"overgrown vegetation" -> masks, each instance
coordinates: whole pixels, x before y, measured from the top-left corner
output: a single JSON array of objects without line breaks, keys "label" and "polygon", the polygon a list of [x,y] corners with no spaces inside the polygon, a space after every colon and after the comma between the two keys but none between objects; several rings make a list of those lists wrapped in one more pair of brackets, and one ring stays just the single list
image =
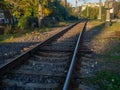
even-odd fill
[{"label": "overgrown vegetation", "polygon": [[[80,16],[86,18],[87,18],[87,13],[89,18],[94,20],[98,18],[99,8],[97,7],[88,7],[80,13]],[[104,7],[102,5],[102,21],[106,20],[105,19],[105,17],[106,13],[104,12],[106,12]],[[88,11],[87,12],[87,10],[88,10]]]},{"label": "overgrown vegetation", "polygon": [[41,0],[0,0],[0,10],[4,10],[9,12],[10,17],[14,17],[13,16],[17,18],[17,22],[11,23],[11,20],[15,20],[12,18],[10,18],[10,24],[5,26],[6,27],[5,30],[4,34],[11,34],[18,33],[27,29],[27,30],[35,28],[38,28],[39,25],[38,22],[39,13],[38,10],[40,4],[42,7],[42,12],[41,12],[43,16],[42,23],[42,24],[41,28],[48,27],[52,27],[57,26],[61,23],[58,22],[65,22],[71,20],[76,20],[78,19],[74,16],[73,12],[74,12],[71,5],[68,3],[67,2],[67,7],[65,7],[65,5],[64,1],[58,0],[42,0],[42,2],[39,1]]},{"label": "overgrown vegetation", "polygon": [[[98,15],[98,12],[99,8],[97,8],[87,7],[86,9],[82,11],[80,16],[86,18],[87,17],[87,13],[89,17],[91,19],[97,19]],[[88,8],[88,12],[87,10]]]}]

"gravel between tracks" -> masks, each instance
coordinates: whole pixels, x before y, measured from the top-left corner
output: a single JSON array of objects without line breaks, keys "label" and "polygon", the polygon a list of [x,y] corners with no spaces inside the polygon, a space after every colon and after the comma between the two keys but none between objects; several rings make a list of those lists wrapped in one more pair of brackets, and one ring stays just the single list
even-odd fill
[{"label": "gravel between tracks", "polygon": [[43,41],[53,35],[60,31],[61,31],[68,27],[69,26],[64,26],[66,27],[60,27],[54,28],[50,31],[41,33],[37,32],[33,32],[29,34],[27,34],[23,36],[15,38],[9,41],[10,40],[6,40],[9,42],[1,44],[0,47],[0,64],[3,64],[9,61],[10,61],[10,59],[15,57],[20,54],[28,50],[38,43],[42,42]]}]

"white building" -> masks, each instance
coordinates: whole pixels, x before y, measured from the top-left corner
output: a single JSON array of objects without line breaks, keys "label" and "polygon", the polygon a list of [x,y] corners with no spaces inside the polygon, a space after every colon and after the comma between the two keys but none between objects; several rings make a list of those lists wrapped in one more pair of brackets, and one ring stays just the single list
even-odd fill
[{"label": "white building", "polygon": [[[99,3],[91,3],[90,2],[83,4],[81,7],[81,11],[85,10],[87,8],[85,7],[90,7],[94,8],[95,7],[99,7]],[[106,4],[102,3],[102,7],[103,6]]]}]

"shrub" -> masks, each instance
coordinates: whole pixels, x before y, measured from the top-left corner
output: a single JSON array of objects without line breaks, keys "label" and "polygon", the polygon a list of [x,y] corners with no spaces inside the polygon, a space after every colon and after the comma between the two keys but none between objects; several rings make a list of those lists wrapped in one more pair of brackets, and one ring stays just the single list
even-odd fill
[{"label": "shrub", "polygon": [[22,30],[28,27],[27,26],[28,23],[26,18],[28,17],[21,17],[18,22],[18,27]]},{"label": "shrub", "polygon": [[8,34],[12,33],[12,26],[11,25],[7,25],[5,29],[4,34]]}]

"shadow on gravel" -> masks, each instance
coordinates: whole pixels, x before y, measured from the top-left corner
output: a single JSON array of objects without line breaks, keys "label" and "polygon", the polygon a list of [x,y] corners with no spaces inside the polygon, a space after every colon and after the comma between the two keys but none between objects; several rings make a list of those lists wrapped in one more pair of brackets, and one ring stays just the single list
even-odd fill
[{"label": "shadow on gravel", "polygon": [[[34,45],[41,43],[42,42],[38,42],[32,41],[34,42],[28,42],[27,40],[24,42],[20,42],[6,43],[2,43],[0,46],[0,65],[10,61],[10,59],[12,59],[21,54],[24,52],[25,52],[34,47]],[[58,44],[53,44],[53,47],[50,48],[54,49],[55,48],[60,49],[58,48],[62,49],[60,48],[65,49],[66,49],[66,48],[71,47],[69,48],[73,47],[73,43],[72,45],[73,42],[72,42],[70,46],[68,43],[68,45],[64,46],[64,44],[61,45],[61,43],[67,43],[66,42],[70,43],[69,39],[73,41],[75,40],[76,39],[74,39],[76,35],[73,35],[71,36],[66,39],[63,37],[63,40],[59,41],[56,42],[56,40],[52,42],[54,43],[54,42]],[[46,45],[46,48],[48,46],[49,48],[49,45]],[[67,46],[69,46],[67,47],[66,46]]]},{"label": "shadow on gravel", "polygon": [[[120,26],[116,24],[114,24],[108,28],[104,28],[104,24],[99,25],[94,27],[87,31],[86,30],[85,41],[89,44],[87,45],[92,45],[87,47],[92,48],[93,52],[94,52],[94,56],[87,59],[90,60],[94,60],[92,61],[97,62],[96,67],[93,68],[93,72],[92,72],[93,76],[94,74],[97,76],[93,77],[88,77],[86,80],[87,83],[90,84],[92,83],[93,85],[91,86],[95,86],[99,89],[96,90],[120,90],[120,46],[120,33],[119,35],[120,30]],[[93,38],[96,36],[98,36],[98,38]],[[94,40],[93,41],[93,42],[90,41]],[[89,63],[91,62],[89,61],[88,61]],[[104,30],[103,32],[103,28]],[[100,34],[100,38],[99,36]],[[88,39],[88,43],[87,41]],[[90,70],[92,71],[92,69]],[[95,46],[92,46],[93,45]]]},{"label": "shadow on gravel", "polygon": [[26,48],[32,45],[34,45],[38,42],[14,42],[12,43],[2,43],[0,46],[0,65],[2,62],[3,64],[5,60],[16,57],[16,55],[18,55],[22,53],[22,50],[26,50],[29,48]]},{"label": "shadow on gravel", "polygon": [[103,23],[101,24],[96,26],[90,29],[89,29],[85,32],[84,39],[87,40],[89,38],[90,41],[96,36],[101,33],[105,25],[105,23]]},{"label": "shadow on gravel", "polygon": [[[97,59],[98,58],[102,64],[101,65],[99,68],[102,70],[107,70],[112,71],[112,70],[116,72],[117,70],[117,72],[120,71],[119,69],[120,67],[119,62],[120,64],[119,59],[120,61],[120,52],[119,54],[120,50],[119,45],[120,45],[120,41],[119,34],[117,37],[116,33],[113,33],[117,30],[112,28],[114,28],[116,26],[114,25],[110,26],[109,28],[105,28],[104,25],[104,23],[101,24],[92,28],[88,30],[87,30],[85,34],[86,34],[84,38],[85,38],[85,43],[88,39],[88,43],[92,43],[94,43],[91,45],[95,45],[95,47],[93,46],[92,48],[95,52],[94,53]],[[102,37],[101,39],[101,37],[97,39],[93,40],[97,42],[91,42],[94,38],[94,37],[98,36],[98,38],[100,34]],[[112,33],[110,32],[113,31],[112,34],[112,35],[108,33]],[[107,31],[105,31],[103,33],[103,29]],[[111,29],[112,29],[113,29],[112,31]]]}]

